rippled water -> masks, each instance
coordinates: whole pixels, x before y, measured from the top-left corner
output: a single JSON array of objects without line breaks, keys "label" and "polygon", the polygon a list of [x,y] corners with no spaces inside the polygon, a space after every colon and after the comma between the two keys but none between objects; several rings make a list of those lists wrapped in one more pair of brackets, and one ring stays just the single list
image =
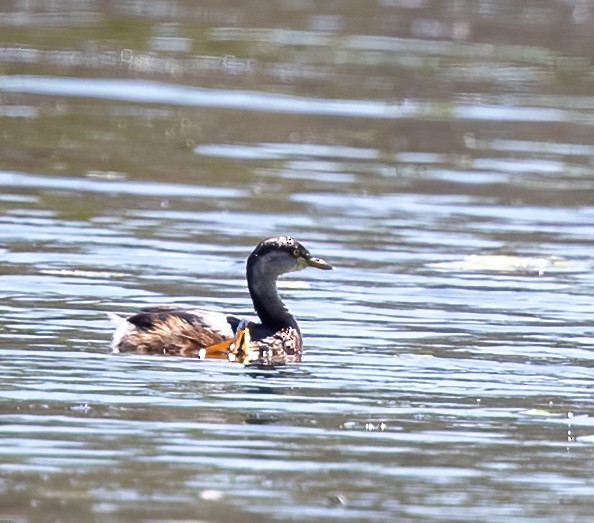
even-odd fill
[{"label": "rippled water", "polygon": [[[0,391],[0,520],[7,521],[380,521],[498,522],[589,521],[593,512],[594,372],[592,313],[594,213],[594,99],[592,95],[594,11],[589,1],[384,1],[368,3],[262,2],[14,2],[0,16]],[[251,369],[227,362],[109,353],[111,328],[104,312],[130,313],[143,306],[174,303],[253,315],[244,280],[244,260],[257,241],[276,234],[291,234],[335,266],[333,273],[304,272],[286,278],[282,291],[305,335],[304,362],[280,369]]]}]

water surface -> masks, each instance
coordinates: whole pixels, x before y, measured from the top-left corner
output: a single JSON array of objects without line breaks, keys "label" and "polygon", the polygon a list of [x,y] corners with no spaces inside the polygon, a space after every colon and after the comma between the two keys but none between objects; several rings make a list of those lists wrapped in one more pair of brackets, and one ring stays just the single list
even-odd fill
[{"label": "water surface", "polygon": [[[315,521],[556,522],[587,521],[593,512],[594,366],[592,321],[594,212],[592,60],[594,12],[587,2],[484,1],[333,3],[297,2],[65,2],[10,4],[0,18],[0,374],[0,513],[6,521]],[[306,336],[304,362],[281,369],[251,369],[227,362],[110,353],[108,311],[127,314],[147,305],[170,304],[208,307],[244,315],[253,314],[244,279],[244,259],[262,238],[289,233],[336,266],[332,274],[309,271],[289,276],[281,290]]]}]

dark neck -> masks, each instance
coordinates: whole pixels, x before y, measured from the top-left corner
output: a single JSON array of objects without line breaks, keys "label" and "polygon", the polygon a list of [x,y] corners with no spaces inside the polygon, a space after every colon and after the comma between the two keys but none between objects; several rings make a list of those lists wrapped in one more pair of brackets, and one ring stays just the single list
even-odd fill
[{"label": "dark neck", "polygon": [[248,262],[247,273],[248,288],[256,311],[263,325],[275,330],[291,327],[298,329],[296,320],[284,305],[278,293],[276,285],[276,277],[258,269],[258,264]]}]

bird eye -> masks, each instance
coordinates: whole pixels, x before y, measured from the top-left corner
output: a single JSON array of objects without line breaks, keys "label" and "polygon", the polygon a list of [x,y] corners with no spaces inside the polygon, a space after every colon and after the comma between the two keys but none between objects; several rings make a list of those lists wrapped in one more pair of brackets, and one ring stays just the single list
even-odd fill
[{"label": "bird eye", "polygon": [[299,249],[294,249],[293,252],[293,256],[297,258],[298,256],[299,258],[300,254]]}]

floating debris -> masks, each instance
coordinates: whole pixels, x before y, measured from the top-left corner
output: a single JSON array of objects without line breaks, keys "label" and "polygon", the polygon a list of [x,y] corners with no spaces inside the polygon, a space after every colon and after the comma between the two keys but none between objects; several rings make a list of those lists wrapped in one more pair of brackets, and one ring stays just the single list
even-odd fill
[{"label": "floating debris", "polygon": [[542,409],[530,409],[528,410],[523,411],[520,413],[527,416],[550,417],[560,417],[565,415],[560,413],[555,413]]},{"label": "floating debris", "polygon": [[463,260],[450,262],[440,262],[429,265],[434,268],[449,270],[472,271],[503,272],[512,272],[535,273],[542,275],[546,272],[580,272],[587,269],[577,263],[568,261],[558,257],[553,256],[549,257],[531,257],[508,255],[468,255]]},{"label": "floating debris", "polygon": [[209,501],[217,501],[222,499],[224,495],[222,491],[217,490],[213,489],[206,489],[201,491],[199,495],[202,500]]},{"label": "floating debris", "polygon": [[122,172],[114,171],[103,171],[96,170],[92,171],[85,172],[85,177],[94,179],[98,179],[112,181],[116,181],[123,180],[127,179],[127,174]]},{"label": "floating debris", "polygon": [[342,507],[346,506],[347,502],[347,498],[343,495],[339,493],[336,493],[338,494],[331,495],[326,498],[327,504],[332,507]]}]

